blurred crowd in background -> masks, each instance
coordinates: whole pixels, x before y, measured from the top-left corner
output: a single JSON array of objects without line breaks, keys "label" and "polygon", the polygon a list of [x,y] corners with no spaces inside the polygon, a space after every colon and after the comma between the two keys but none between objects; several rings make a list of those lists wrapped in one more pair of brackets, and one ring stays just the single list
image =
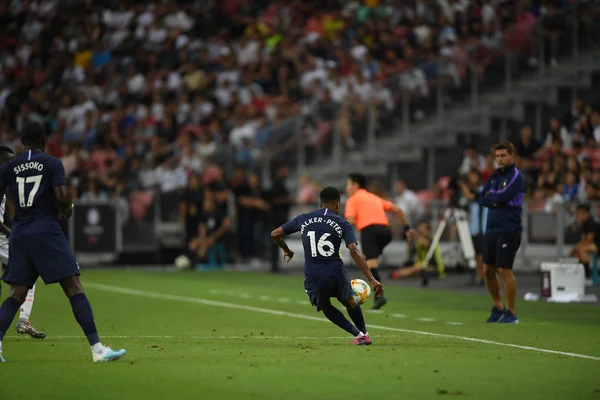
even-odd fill
[{"label": "blurred crowd in background", "polygon": [[[302,135],[312,152],[330,144],[333,129],[340,131],[344,148],[354,148],[362,139],[366,104],[373,105],[382,124],[397,108],[401,93],[408,92],[412,100],[411,118],[422,120],[429,114],[428,101],[434,77],[443,74],[446,89],[460,87],[474,59],[479,76],[496,61],[497,55],[507,47],[528,52],[531,64],[537,64],[533,31],[537,18],[544,17],[544,33],[550,44],[550,63],[556,64],[552,46],[564,23],[555,14],[570,2],[566,0],[366,0],[362,1],[298,0],[107,1],[9,0],[0,6],[0,141],[19,151],[19,130],[26,121],[40,121],[48,131],[48,152],[63,160],[74,197],[83,201],[116,201],[124,221],[143,218],[157,193],[171,193],[185,204],[195,201],[196,212],[204,208],[197,188],[205,188],[222,207],[222,218],[230,218],[238,234],[262,233],[272,225],[264,213],[294,205],[312,206],[316,202],[319,184],[302,175],[298,192],[275,204],[272,195],[286,168],[273,168],[273,182],[262,182],[255,169],[266,156],[283,166],[286,160],[276,157]],[[525,126],[519,144],[521,168],[530,172],[532,197],[545,207],[561,198],[598,197],[598,177],[592,143],[600,138],[600,116],[584,104],[575,104],[571,115],[554,120],[547,141],[538,144]],[[420,203],[447,196],[443,181],[429,191],[414,194],[397,182],[395,196],[418,217],[423,213]],[[493,160],[469,148],[461,172],[477,167],[484,178],[493,168]],[[245,260],[267,256],[258,243],[240,251]],[[312,114],[311,123],[297,130],[295,116]],[[388,85],[388,78],[401,76],[399,87]],[[182,218],[191,211],[181,208]]]}]

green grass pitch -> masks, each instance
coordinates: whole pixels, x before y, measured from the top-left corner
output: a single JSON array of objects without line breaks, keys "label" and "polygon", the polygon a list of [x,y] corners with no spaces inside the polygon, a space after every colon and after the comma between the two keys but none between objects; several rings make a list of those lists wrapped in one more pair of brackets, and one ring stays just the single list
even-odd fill
[{"label": "green grass pitch", "polygon": [[304,293],[301,276],[279,276],[237,272],[193,273],[192,272],[85,271],[82,280],[95,313],[97,325],[103,342],[129,351],[124,359],[110,364],[93,364],[88,346],[59,287],[39,285],[31,322],[49,335],[43,342],[20,336],[11,328],[4,341],[5,364],[0,364],[0,400],[37,399],[120,399],[135,400],[158,399],[322,399],[326,400],[364,398],[387,399],[438,399],[446,396],[475,399],[600,399],[600,307],[519,302],[520,325],[485,324],[491,301],[482,295],[389,286],[386,291],[390,301],[382,313],[364,312],[374,344],[367,347],[347,346],[351,338],[310,307]]}]

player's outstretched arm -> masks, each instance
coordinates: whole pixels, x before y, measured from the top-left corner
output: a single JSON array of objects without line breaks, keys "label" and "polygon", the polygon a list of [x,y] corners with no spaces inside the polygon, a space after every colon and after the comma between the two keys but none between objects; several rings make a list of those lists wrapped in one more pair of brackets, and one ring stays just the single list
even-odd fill
[{"label": "player's outstretched arm", "polygon": [[285,233],[282,227],[279,227],[271,232],[271,237],[275,244],[279,247],[284,251],[284,259],[288,262],[294,257],[294,253],[289,247],[285,241],[284,236],[285,238]]},{"label": "player's outstretched arm", "polygon": [[351,256],[355,263],[363,273],[368,280],[376,294],[377,299],[383,295],[383,287],[381,283],[374,278],[366,262],[365,257],[358,247],[356,243],[350,243],[348,246]]}]

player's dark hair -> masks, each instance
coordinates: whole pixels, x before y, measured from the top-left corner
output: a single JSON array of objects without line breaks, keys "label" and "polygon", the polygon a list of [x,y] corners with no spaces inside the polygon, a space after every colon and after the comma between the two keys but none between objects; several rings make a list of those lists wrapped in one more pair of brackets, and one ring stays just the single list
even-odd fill
[{"label": "player's dark hair", "polygon": [[338,189],[335,188],[330,186],[323,189],[320,193],[320,202],[323,204],[329,204],[340,201],[341,199],[340,193]]},{"label": "player's dark hair", "polygon": [[505,142],[504,142],[497,144],[494,148],[495,151],[501,150],[505,150],[511,155],[516,154],[516,150],[514,146],[511,142],[507,141]]},{"label": "player's dark hair", "polygon": [[591,208],[589,204],[579,204],[577,207],[577,211],[585,211],[589,213],[591,212]]},{"label": "player's dark hair", "polygon": [[24,125],[21,131],[21,142],[26,148],[30,148],[43,149],[45,144],[46,137],[44,128],[42,124],[35,122],[31,122]]},{"label": "player's dark hair", "polygon": [[13,150],[9,147],[5,146],[0,146],[0,163],[3,163],[11,159],[15,154]]},{"label": "player's dark hair", "polygon": [[13,155],[15,155],[14,151],[9,147],[8,146],[0,145],[0,153],[7,153]]},{"label": "player's dark hair", "polygon": [[365,175],[358,173],[352,173],[348,175],[348,177],[351,182],[355,183],[359,185],[359,188],[364,189],[366,186],[366,179]]},{"label": "player's dark hair", "polygon": [[417,224],[419,225],[423,225],[429,230],[427,231],[431,231],[431,224],[427,221],[421,221]]}]

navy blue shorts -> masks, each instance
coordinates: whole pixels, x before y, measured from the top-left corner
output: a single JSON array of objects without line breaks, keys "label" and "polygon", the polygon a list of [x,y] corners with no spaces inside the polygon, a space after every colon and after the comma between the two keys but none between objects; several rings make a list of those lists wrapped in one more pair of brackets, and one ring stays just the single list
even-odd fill
[{"label": "navy blue shorts", "polygon": [[483,263],[490,266],[499,268],[512,269],[517,252],[520,246],[522,234],[519,230],[514,232],[492,233],[486,233],[484,238],[483,259]]},{"label": "navy blue shorts", "polygon": [[305,290],[309,298],[312,305],[316,307],[319,312],[330,305],[330,298],[337,298],[342,304],[352,296],[352,290],[349,278],[346,271],[342,268],[321,272],[311,276],[305,280],[304,284]]},{"label": "navy blue shorts", "polygon": [[80,275],[80,271],[73,252],[63,234],[34,234],[10,239],[9,248],[9,263],[2,280],[9,284],[22,285],[31,288],[40,276],[46,284],[55,283],[69,276]]}]

